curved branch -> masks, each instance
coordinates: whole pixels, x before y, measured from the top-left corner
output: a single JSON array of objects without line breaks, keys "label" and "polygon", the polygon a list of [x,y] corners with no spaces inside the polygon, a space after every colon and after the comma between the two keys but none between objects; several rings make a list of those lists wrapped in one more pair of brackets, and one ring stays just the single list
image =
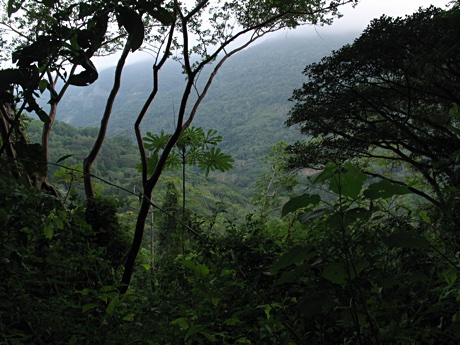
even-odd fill
[{"label": "curved branch", "polygon": [[431,203],[438,207],[441,207],[442,205],[441,203],[433,198],[427,194],[413,187],[409,186],[405,183],[401,181],[395,180],[379,174],[368,171],[362,170],[363,173],[370,176],[379,178],[393,183],[396,184],[407,187],[410,191],[424,198]]},{"label": "curved branch", "polygon": [[155,97],[158,91],[158,75],[159,71],[167,60],[169,56],[172,43],[175,26],[175,20],[171,26],[164,54],[162,58],[159,63],[153,66],[153,88],[150,94],[144,104],[136,120],[134,127],[138,148],[140,154],[142,170],[142,183],[144,188],[147,180],[147,159],[140,129],[140,125],[144,118],[147,111]]}]

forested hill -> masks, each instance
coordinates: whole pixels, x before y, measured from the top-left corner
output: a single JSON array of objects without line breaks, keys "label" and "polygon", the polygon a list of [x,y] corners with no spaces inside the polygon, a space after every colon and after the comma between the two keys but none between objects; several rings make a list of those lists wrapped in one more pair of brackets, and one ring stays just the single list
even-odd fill
[{"label": "forested hill", "polygon": [[[222,67],[200,109],[193,125],[217,129],[224,139],[220,147],[235,158],[234,168],[229,175],[232,183],[241,186],[249,185],[260,171],[260,158],[264,156],[272,145],[279,141],[292,141],[299,137],[296,130],[285,128],[284,123],[290,104],[288,100],[294,88],[300,87],[304,79],[301,72],[307,64],[319,60],[341,46],[352,41],[357,35],[352,34],[321,37],[317,35],[305,36],[289,33],[263,42],[234,56]],[[123,76],[121,89],[114,107],[109,129],[111,133],[130,133],[135,119],[150,91],[152,83],[150,60],[126,66]],[[91,86],[83,88],[71,88],[62,101],[58,110],[58,119],[77,126],[98,126],[103,112],[106,98],[113,82],[114,68],[108,68],[100,73],[99,79]],[[157,99],[145,120],[142,129],[146,131],[158,132],[162,129],[170,133],[178,109],[184,83],[184,76],[177,65],[172,63],[164,66],[160,73],[160,88]]]}]

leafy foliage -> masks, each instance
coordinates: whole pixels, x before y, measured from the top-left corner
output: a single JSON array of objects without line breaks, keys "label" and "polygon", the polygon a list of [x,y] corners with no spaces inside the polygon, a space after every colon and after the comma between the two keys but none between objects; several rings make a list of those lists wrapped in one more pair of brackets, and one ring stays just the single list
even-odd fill
[{"label": "leafy foliage", "polygon": [[[423,220],[412,215],[394,201],[407,191],[384,180],[370,183],[362,180],[360,171],[348,163],[341,166],[329,163],[323,172],[311,179],[314,184],[327,184],[333,196],[325,199],[313,194],[307,194],[292,199],[283,207],[283,215],[294,212],[305,227],[292,235],[293,240],[303,244],[292,248],[282,255],[270,272],[277,276],[276,285],[288,292],[286,298],[295,298],[296,302],[291,311],[304,321],[304,325],[310,334],[304,336],[311,343],[325,344],[345,340],[350,343],[404,343],[415,340],[422,342],[437,341],[448,342],[456,338],[455,323],[456,317],[451,302],[438,300],[446,287],[444,279],[437,272],[457,263],[451,261],[441,252],[447,249],[435,226],[428,228]],[[435,327],[441,319],[446,321],[446,312],[449,320],[440,330]],[[409,302],[410,296],[420,296]]]},{"label": "leafy foliage", "polygon": [[[200,167],[200,169],[205,171],[205,175],[208,176],[210,171],[218,170],[224,172],[231,169],[233,160],[230,155],[225,154],[221,152],[220,148],[214,148],[222,141],[222,137],[217,135],[217,130],[210,129],[205,133],[201,127],[197,127],[191,126],[184,131],[177,142],[174,150],[169,154],[167,163],[168,167],[177,169],[181,164]],[[149,172],[152,172],[156,166],[161,155],[171,136],[163,131],[159,134],[154,134],[147,132],[144,138],[145,147],[149,152],[148,164]]]},{"label": "leafy foliage", "polygon": [[[159,344],[371,344],[456,343],[460,336],[458,303],[460,295],[458,217],[454,203],[438,208],[422,202],[423,193],[400,181],[368,176],[350,160],[325,163],[317,174],[302,183],[286,172],[286,157],[281,143],[266,160],[271,163],[270,173],[262,177],[260,186],[276,195],[268,203],[261,202],[263,211],[232,219],[228,216],[218,225],[217,216],[230,211],[211,202],[211,217],[185,217],[184,209],[179,217],[178,194],[172,182],[168,184],[164,198],[153,193],[163,168],[175,164],[169,153],[177,150],[182,165],[200,163],[203,146],[211,152],[201,166],[225,170],[231,161],[214,146],[222,140],[213,129],[208,132],[189,126],[194,114],[181,125],[188,99],[186,94],[178,118],[179,125],[171,136],[148,135],[144,147],[158,153],[155,170],[148,177],[139,126],[136,131],[142,162],[142,193],[127,204],[94,193],[82,207],[75,194],[70,201],[40,191],[29,183],[34,173],[44,175],[39,146],[28,146],[24,131],[28,122],[12,105],[16,100],[2,100],[2,148],[7,154],[0,169],[0,322],[0,338],[8,344],[113,344],[136,343]],[[10,16],[25,9],[44,16],[44,32],[56,25],[58,33],[65,32],[66,15],[78,22],[85,17],[101,17],[108,9],[127,37],[124,53],[138,49],[145,36],[149,20],[141,20],[148,12],[157,26],[173,24],[175,20],[183,25],[181,33],[190,24],[194,34],[202,31],[192,16],[207,9],[214,10],[206,1],[197,3],[191,12],[181,12],[180,4],[170,8],[163,2],[125,2],[106,8],[107,2],[82,3],[61,7],[54,1],[33,2],[9,0],[7,8]],[[294,27],[304,20],[327,21],[326,13],[336,13],[338,3],[332,2],[329,8],[322,9],[324,2],[266,1],[225,2],[225,9],[236,17],[242,26],[260,25],[258,30]],[[192,48],[183,43],[183,65],[188,78],[188,91],[197,86],[191,81],[201,68],[187,60],[188,50],[199,53],[206,63],[212,61],[207,50],[223,37],[207,32],[205,41]],[[28,59],[24,51],[19,50],[20,62],[34,70],[37,64],[57,64],[49,55],[62,48],[50,40],[48,47],[24,46],[39,52]],[[82,48],[88,59],[93,45],[98,45],[98,32],[82,25],[79,37],[62,39],[63,46],[73,44],[70,55]],[[59,138],[60,147],[65,140],[82,144],[89,138],[100,140],[101,129],[82,129],[86,134],[71,135],[72,128],[57,124],[56,128],[69,133]],[[113,160],[130,157],[129,137],[115,137],[107,155]],[[146,246],[143,229],[149,214],[152,230],[160,224],[160,237],[169,253],[157,251],[153,240]],[[89,173],[63,168],[55,174],[70,186]],[[75,63],[85,70],[75,76],[76,83],[87,84],[94,75],[82,59]],[[455,179],[445,178],[440,185],[450,198],[455,202],[458,192]],[[177,251],[178,227],[189,233],[188,251]],[[53,161],[75,163],[74,152],[60,152]],[[132,244],[128,251],[127,236],[132,235],[124,223],[136,223]],[[264,23],[264,15],[284,16],[282,21]],[[226,12],[218,12],[213,24],[223,32],[216,19],[229,20]],[[164,209],[151,212],[152,201],[161,201]],[[429,169],[448,175],[448,168],[432,165]],[[137,219],[130,218],[133,204],[139,211]],[[427,163],[414,152],[414,162]],[[423,134],[438,133],[423,126]],[[456,124],[452,120],[449,129],[456,134]],[[321,8],[316,12],[309,7],[316,4]],[[52,115],[44,127],[48,133]],[[440,147],[428,141],[434,151]],[[277,209],[288,197],[279,214]],[[419,175],[410,176],[416,184]],[[39,159],[31,160],[35,152]],[[424,24],[432,21],[429,15]]]},{"label": "leafy foliage", "polygon": [[[126,247],[126,231],[116,221],[112,214],[110,234],[103,238],[101,228],[97,231],[87,224],[84,218],[85,211],[81,206],[68,211],[57,198],[20,185],[13,178],[0,174],[0,218],[1,229],[0,271],[3,277],[0,286],[0,297],[2,301],[1,320],[1,337],[6,343],[19,344],[43,344],[47,343],[66,344],[74,338],[80,341],[98,341],[115,325],[111,320],[101,321],[99,330],[89,328],[92,323],[100,317],[104,318],[106,305],[100,298],[103,290],[119,279],[121,259],[118,245],[114,245],[117,241]],[[79,291],[98,291],[95,300]]]},{"label": "leafy foliage", "polygon": [[294,92],[293,98],[297,103],[291,112],[287,124],[299,126],[303,133],[312,136],[307,142],[291,146],[290,151],[296,155],[292,160],[292,166],[313,166],[337,160],[344,160],[352,157],[384,159],[394,161],[394,165],[406,164],[422,175],[431,190],[429,195],[435,195],[434,199],[424,195],[434,203],[444,203],[450,198],[447,186],[454,187],[459,183],[455,173],[460,146],[458,131],[457,90],[460,82],[458,71],[458,45],[452,42],[458,34],[458,24],[459,11],[457,7],[446,11],[432,7],[403,18],[392,18],[385,16],[372,22],[364,32],[353,44],[345,46],[320,62],[307,66],[304,73],[308,80],[302,87]]}]

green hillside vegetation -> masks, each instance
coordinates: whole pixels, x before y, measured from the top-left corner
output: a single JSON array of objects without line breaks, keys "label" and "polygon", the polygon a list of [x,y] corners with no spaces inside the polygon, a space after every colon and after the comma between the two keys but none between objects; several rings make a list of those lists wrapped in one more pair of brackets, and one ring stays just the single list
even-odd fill
[{"label": "green hillside vegetation", "polygon": [[[195,120],[195,125],[206,129],[216,129],[223,136],[222,149],[235,159],[234,168],[226,174],[226,181],[244,192],[249,196],[257,178],[265,169],[260,161],[278,141],[293,142],[299,138],[298,132],[284,127],[285,116],[291,106],[288,100],[293,89],[302,83],[303,79],[301,73],[306,63],[317,61],[342,45],[353,40],[356,34],[320,37],[316,36],[305,36],[289,32],[286,37],[269,39],[240,53],[223,66],[201,106]],[[98,80],[93,84],[85,88],[70,88],[66,98],[59,104],[57,118],[76,126],[98,126],[105,104],[101,101],[108,95],[114,75],[114,69],[110,68],[101,72]],[[144,72],[151,69],[149,60],[126,66],[122,81],[120,95],[115,102],[114,109],[108,129],[112,135],[121,133],[131,135],[133,117],[141,108],[151,84],[151,75]],[[157,133],[163,130],[170,134],[174,125],[174,114],[178,110],[184,77],[177,63],[172,62],[165,65],[160,72],[161,77],[158,98],[147,115],[142,128],[146,131]],[[208,74],[205,69],[203,77]],[[79,106],[73,107],[76,102]]]},{"label": "green hillside vegetation", "polygon": [[[53,129],[53,133],[50,139],[50,162],[57,162],[62,157],[70,156],[56,165],[51,164],[49,171],[50,180],[63,197],[69,193],[70,188],[73,198],[80,199],[84,196],[81,163],[93,144],[98,130],[94,127],[87,127],[77,128],[63,122],[55,122]],[[97,181],[97,189],[99,194],[110,195],[121,200],[130,201],[137,200],[141,186],[136,167],[139,163],[137,149],[131,138],[123,134],[119,134],[108,138],[103,147],[100,158],[96,163],[93,173],[102,180]],[[216,178],[205,178],[203,173],[197,169],[187,168],[186,187],[188,192],[186,195],[188,208],[201,217],[211,217],[225,205],[233,213],[231,217],[236,218],[252,207],[251,201],[226,183],[220,181]],[[41,126],[39,121],[33,120],[28,126],[28,137],[31,143],[40,142]],[[172,170],[164,175],[163,181],[174,181],[178,188],[182,185],[181,176],[178,170]],[[161,205],[164,195],[166,182],[162,182],[153,200],[157,205]],[[225,180],[225,174],[217,176],[221,180]],[[69,171],[64,167],[70,167],[74,169]]]}]

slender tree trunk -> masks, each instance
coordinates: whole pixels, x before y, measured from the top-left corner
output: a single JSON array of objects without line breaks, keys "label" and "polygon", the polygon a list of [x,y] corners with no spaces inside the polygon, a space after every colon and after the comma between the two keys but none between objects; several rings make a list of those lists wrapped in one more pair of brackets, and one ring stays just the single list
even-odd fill
[{"label": "slender tree trunk", "polygon": [[10,124],[8,120],[10,116],[10,109],[8,105],[2,105],[0,108],[1,117],[0,120],[0,134],[1,136],[4,149],[5,149],[6,155],[9,159],[13,159],[16,157],[15,154],[13,146],[11,141],[9,137],[8,139],[8,134],[10,130]]},{"label": "slender tree trunk", "polygon": [[91,169],[93,164],[99,153],[105,138],[109,120],[112,112],[113,105],[121,84],[121,75],[128,55],[130,50],[130,43],[127,42],[121,55],[118,61],[115,73],[114,84],[108,98],[96,141],[87,157],[85,157],[83,164],[85,195],[88,200],[94,198],[94,192],[92,184]]},{"label": "slender tree trunk", "polygon": [[154,211],[152,207],[151,210],[151,221],[150,234],[151,256],[151,260],[150,265],[151,273],[152,279],[154,275],[155,253],[155,246],[154,227]]},{"label": "slender tree trunk", "polygon": [[49,113],[49,117],[50,121],[43,124],[42,137],[42,141],[41,145],[42,147],[44,160],[43,165],[44,165],[43,170],[43,176],[37,176],[38,181],[36,182],[40,187],[40,189],[45,190],[52,194],[52,195],[59,196],[59,192],[47,181],[48,170],[49,156],[49,137],[51,130],[53,124],[56,116],[57,110],[57,103],[52,103],[51,108]]},{"label": "slender tree trunk", "polygon": [[181,219],[183,224],[181,226],[181,244],[182,254],[185,255],[185,220],[185,211],[186,199],[185,201],[186,195],[186,182],[185,178],[186,174],[185,172],[186,164],[186,156],[185,147],[182,152],[182,214]]},{"label": "slender tree trunk", "polygon": [[[67,81],[62,88],[57,98],[52,101],[50,105],[50,110],[48,115],[49,117],[49,122],[43,124],[42,135],[41,141],[44,153],[46,160],[46,165],[49,161],[49,139],[50,133],[56,117],[58,104],[61,99],[67,90],[70,84]],[[51,90],[55,91],[56,84],[58,79],[58,76],[54,79],[50,71],[47,72],[48,82]],[[75,72],[77,65],[73,65],[68,76],[72,76]]]},{"label": "slender tree trunk", "polygon": [[146,193],[148,194],[144,194],[141,204],[136,223],[136,228],[135,233],[132,244],[127,257],[121,282],[122,286],[119,288],[120,293],[126,293],[127,290],[131,281],[132,275],[134,268],[135,261],[141,246],[142,242],[145,223],[146,221],[151,204],[151,193]]}]

